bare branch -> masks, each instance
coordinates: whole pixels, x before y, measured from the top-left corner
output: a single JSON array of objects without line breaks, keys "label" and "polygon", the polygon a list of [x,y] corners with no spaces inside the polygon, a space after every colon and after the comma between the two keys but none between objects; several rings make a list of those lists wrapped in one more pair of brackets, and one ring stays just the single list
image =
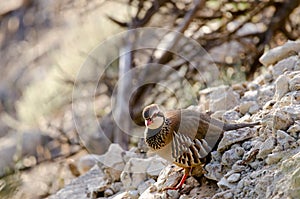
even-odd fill
[{"label": "bare branch", "polygon": [[128,27],[128,23],[124,22],[121,22],[117,20],[110,16],[107,16],[107,18],[121,27]]},{"label": "bare branch", "polygon": [[[195,16],[196,12],[201,9],[202,9],[205,4],[206,0],[196,0],[194,8],[188,12],[185,16],[183,21],[180,26],[179,25],[176,31],[182,33],[186,30],[192,21],[192,20]],[[172,57],[172,56],[169,50],[168,50],[159,58],[158,63],[163,64],[167,63]],[[170,50],[176,46],[179,40],[180,36],[181,35],[177,34],[173,41],[173,42],[169,49],[171,49]]]}]

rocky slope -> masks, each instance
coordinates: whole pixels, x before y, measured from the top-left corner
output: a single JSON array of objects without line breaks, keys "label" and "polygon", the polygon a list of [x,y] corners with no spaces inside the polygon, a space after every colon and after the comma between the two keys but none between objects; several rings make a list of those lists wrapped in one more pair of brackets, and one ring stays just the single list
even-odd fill
[{"label": "rocky slope", "polygon": [[228,122],[239,122],[260,121],[261,125],[254,128],[246,128],[227,132],[219,145],[217,151],[212,152],[212,160],[205,167],[206,172],[205,177],[197,181],[194,177],[189,177],[181,191],[161,191],[162,188],[177,183],[183,174],[178,167],[169,164],[164,160],[154,155],[138,153],[134,148],[130,151],[124,151],[116,144],[112,144],[106,154],[99,156],[89,156],[77,166],[82,167],[90,158],[99,162],[87,173],[78,178],[50,198],[112,198],[116,199],[123,198],[177,198],[181,199],[192,198],[300,198],[300,142],[299,138],[300,128],[300,61],[299,56],[300,42],[288,42],[283,46],[270,50],[259,60],[266,66],[266,71],[251,82],[221,88],[226,92],[221,95],[213,94],[221,87],[200,91],[202,111],[212,106],[219,109],[230,107],[227,111],[216,111],[212,116]]}]

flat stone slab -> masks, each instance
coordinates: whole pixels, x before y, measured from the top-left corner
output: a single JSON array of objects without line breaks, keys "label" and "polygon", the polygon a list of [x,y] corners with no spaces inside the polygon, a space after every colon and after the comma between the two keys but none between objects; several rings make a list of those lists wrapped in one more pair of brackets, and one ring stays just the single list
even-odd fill
[{"label": "flat stone slab", "polygon": [[64,188],[60,190],[55,194],[49,197],[49,199],[79,199],[92,198],[90,197],[89,196],[89,192],[90,194],[92,190],[96,190],[100,185],[104,183],[104,179],[103,178],[104,174],[103,173],[99,168],[98,166],[94,166],[92,169],[85,174],[73,180],[70,184],[65,186]]}]

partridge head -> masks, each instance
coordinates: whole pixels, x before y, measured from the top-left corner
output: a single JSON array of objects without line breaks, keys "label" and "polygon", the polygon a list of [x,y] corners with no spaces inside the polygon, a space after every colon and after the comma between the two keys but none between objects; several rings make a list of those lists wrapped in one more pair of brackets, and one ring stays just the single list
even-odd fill
[{"label": "partridge head", "polygon": [[143,117],[145,121],[145,126],[150,129],[157,129],[162,125],[164,124],[165,118],[163,112],[159,109],[158,105],[154,104],[150,105],[144,109],[143,113]]},{"label": "partridge head", "polygon": [[232,130],[245,127],[249,127],[259,124],[256,123],[227,124],[212,118],[208,115],[195,110],[189,109],[174,110],[163,112],[157,104],[152,104],[145,107],[142,113],[145,123],[146,129],[144,133],[145,142],[150,149],[165,159],[183,168],[185,172],[179,184],[175,187],[166,187],[165,189],[177,189],[181,188],[191,169],[197,166],[202,166],[205,162],[206,156],[217,146],[223,135],[224,131]]}]

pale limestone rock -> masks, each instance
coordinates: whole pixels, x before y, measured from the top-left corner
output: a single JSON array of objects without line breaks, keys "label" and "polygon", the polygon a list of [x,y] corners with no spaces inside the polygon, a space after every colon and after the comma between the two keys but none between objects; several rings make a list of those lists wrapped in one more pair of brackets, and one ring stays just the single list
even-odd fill
[{"label": "pale limestone rock", "polygon": [[275,96],[274,96],[277,101],[281,99],[289,90],[289,78],[285,75],[280,75],[275,82]]},{"label": "pale limestone rock", "polygon": [[272,109],[275,104],[276,104],[276,100],[271,100],[269,101],[263,106],[263,110],[268,110]]},{"label": "pale limestone rock", "polygon": [[227,181],[230,183],[235,183],[240,180],[241,174],[239,173],[235,173],[231,175],[227,178]]},{"label": "pale limestone rock", "polygon": [[139,199],[149,199],[162,198],[161,193],[158,193],[151,191],[151,187],[147,188],[140,196]]},{"label": "pale limestone rock", "polygon": [[92,167],[96,165],[99,160],[98,161],[99,155],[93,154],[88,154],[86,155],[85,155],[79,158],[79,159],[76,163],[77,168],[81,175],[82,174],[83,174],[90,170]]},{"label": "pale limestone rock", "polygon": [[241,160],[237,161],[232,167],[232,171],[235,172],[242,172],[246,170],[246,166],[240,163],[243,161]]},{"label": "pale limestone rock", "polygon": [[227,110],[232,108],[239,104],[239,98],[238,94],[237,94],[231,89],[224,93],[221,94],[221,96],[218,90],[215,94],[216,95],[215,97],[211,99],[210,108],[211,111],[222,110]]},{"label": "pale limestone rock", "polygon": [[125,164],[122,157],[122,153],[124,150],[117,144],[111,144],[109,147],[108,151],[104,154],[99,156],[97,159],[99,161],[101,169],[103,170],[107,179],[113,182],[121,180],[120,179],[120,175],[122,171],[124,168]]},{"label": "pale limestone rock", "polygon": [[199,91],[200,100],[198,101],[201,102],[199,105],[200,108],[203,112],[208,110],[211,111],[210,109],[211,93],[216,92],[216,90],[222,90],[220,91],[225,92],[228,88],[228,86],[221,86],[219,87],[207,88]]},{"label": "pale limestone rock", "polygon": [[273,79],[273,78],[272,74],[268,73],[263,75],[264,84],[266,84],[270,83]]},{"label": "pale limestone rock", "polygon": [[257,101],[258,105],[262,107],[263,106],[269,101],[273,99],[275,91],[275,87],[274,84],[269,84],[271,85],[268,85],[260,87],[258,96],[256,97],[258,98],[252,99]]},{"label": "pale limestone rock", "polygon": [[190,174],[194,177],[188,177],[186,180],[183,188],[186,190],[191,190],[196,187],[200,187],[202,185],[194,178],[196,177],[192,174]]},{"label": "pale limestone rock", "polygon": [[205,170],[208,172],[205,174],[204,175],[205,177],[212,180],[218,181],[223,177],[222,170],[222,165],[219,163],[210,163],[205,166]]},{"label": "pale limestone rock", "polygon": [[161,170],[167,165],[167,161],[157,156],[154,156],[146,159],[138,158],[132,158],[127,162],[123,171],[121,174],[121,180],[124,185],[125,189],[135,189],[143,182],[149,177],[154,177],[158,176]]},{"label": "pale limestone rock", "polygon": [[255,136],[254,133],[254,129],[252,132],[252,129],[247,127],[248,128],[244,128],[236,130],[228,131],[224,133],[224,136],[220,143],[219,143],[217,151],[222,152],[227,149],[231,147],[230,146],[236,143],[244,141],[251,138]]},{"label": "pale limestone rock", "polygon": [[245,114],[248,112],[249,112],[250,107],[255,106],[253,105],[257,105],[256,101],[244,101],[246,102],[242,102],[239,106],[239,109],[240,113],[244,115]]},{"label": "pale limestone rock", "polygon": [[163,168],[165,168],[169,163],[164,159],[158,156],[152,156],[154,157],[148,158],[149,160],[149,166],[148,166],[146,171],[147,175],[147,176],[152,177],[157,177]]},{"label": "pale limestone rock", "polygon": [[240,119],[240,115],[237,111],[231,110],[229,111],[227,111],[223,114],[222,119],[224,122],[231,123],[236,121]]},{"label": "pale limestone rock", "polygon": [[162,170],[162,171],[159,176],[156,183],[154,184],[157,186],[158,190],[161,190],[166,187],[173,187],[177,185],[180,181],[183,175],[183,171],[180,170],[182,169],[178,167],[173,165],[171,165]]},{"label": "pale limestone rock", "polygon": [[116,193],[120,191],[122,188],[123,190],[123,184],[120,182],[115,182],[111,184],[110,189],[112,189],[114,193]]},{"label": "pale limestone rock", "polygon": [[277,138],[277,140],[278,144],[282,146],[284,150],[289,149],[292,143],[296,142],[296,140],[291,136],[285,132],[281,130],[277,130],[276,134]]},{"label": "pale limestone rock", "polygon": [[220,193],[215,194],[212,198],[213,199],[232,199],[233,197],[233,192],[232,194],[231,190],[226,190],[228,191],[224,191]]},{"label": "pale limestone rock", "polygon": [[284,44],[284,45],[276,47],[266,52],[261,56],[259,60],[263,65],[267,66],[273,64],[290,56],[291,53],[296,53],[300,51],[300,42],[298,41],[289,41]]},{"label": "pale limestone rock", "polygon": [[200,184],[202,185],[200,186],[195,187],[190,191],[189,196],[189,198],[197,199],[198,198],[205,199],[212,198],[219,189],[215,182],[204,182]]},{"label": "pale limestone rock", "polygon": [[[287,117],[285,118],[289,120],[289,121],[288,125],[289,124],[286,128],[287,128],[294,122],[292,121],[300,120],[300,101],[298,101],[298,104],[293,104],[295,103],[291,101],[290,105],[289,106],[285,106],[281,108],[281,109],[286,116],[283,117]],[[286,129],[281,129],[284,130]]]},{"label": "pale limestone rock", "polygon": [[180,196],[180,194],[178,190],[167,190],[169,191],[164,191],[162,195],[162,198],[165,199],[178,199]]},{"label": "pale limestone rock", "polygon": [[292,56],[286,59],[280,61],[275,65],[273,66],[272,70],[272,74],[274,78],[276,78],[280,75],[287,71],[293,71],[296,66],[299,59],[300,58],[296,55],[297,56]]},{"label": "pale limestone rock", "polygon": [[130,197],[130,199],[138,199],[139,198],[139,194],[137,190],[129,190],[128,193]]},{"label": "pale limestone rock", "polygon": [[298,138],[298,133],[300,133],[300,126],[299,122],[295,122],[295,124],[289,127],[289,129],[287,131],[289,134],[295,138]]},{"label": "pale limestone rock", "polygon": [[222,157],[222,154],[220,152],[216,151],[213,151],[211,152],[212,162],[220,162]]},{"label": "pale limestone rock", "polygon": [[[278,170],[279,170],[278,175],[275,175],[275,179],[277,176],[276,182],[273,187],[273,192],[269,194],[271,198],[275,198],[281,191],[281,198],[297,198],[299,197],[300,177],[300,171],[299,167],[300,161],[300,150],[296,148],[296,154],[291,156],[289,153],[289,157],[282,161]],[[287,157],[288,153],[284,153],[285,157]]]},{"label": "pale limestone rock", "polygon": [[253,169],[255,170],[259,168],[262,164],[262,162],[257,160],[253,160],[255,161],[249,163],[249,166]]},{"label": "pale limestone rock", "polygon": [[252,90],[245,92],[243,97],[242,98],[243,101],[254,101],[258,99],[259,92],[257,91],[259,90],[255,90],[251,91]]},{"label": "pale limestone rock", "polygon": [[283,157],[283,154],[280,152],[276,152],[278,153],[273,153],[268,155],[266,159],[266,164],[271,165],[271,164],[275,164],[280,161]]},{"label": "pale limestone rock", "polygon": [[234,107],[239,104],[239,95],[230,88],[227,86],[220,86],[218,87],[210,88],[202,90],[199,92],[200,96],[201,106],[205,106],[204,110],[209,110],[213,112],[223,110],[228,110]]},{"label": "pale limestone rock", "polygon": [[104,191],[104,196],[107,197],[112,196],[114,193],[112,189],[109,188]]},{"label": "pale limestone rock", "polygon": [[300,91],[295,91],[293,92],[292,93],[292,97],[295,101],[292,102],[295,104],[299,104],[300,100]]},{"label": "pale limestone rock", "polygon": [[285,95],[279,100],[278,100],[274,106],[274,108],[281,109],[282,112],[284,108],[284,107],[292,105],[293,100],[292,97],[292,93],[290,92]]},{"label": "pale limestone rock", "polygon": [[140,184],[137,189],[140,195],[149,187],[153,185],[155,182],[155,180],[151,178],[150,179]]},{"label": "pale limestone rock", "polygon": [[235,145],[237,146],[231,147],[235,150],[235,154],[237,154],[237,156],[241,156],[240,157],[244,155],[245,151],[244,148],[239,145]]},{"label": "pale limestone rock", "polygon": [[251,119],[251,117],[250,113],[246,113],[245,115],[241,117],[238,121],[238,123],[245,123],[250,122],[254,120],[256,121],[258,119],[253,119],[255,118]]},{"label": "pale limestone rock", "polygon": [[122,193],[121,193],[114,197],[112,198],[115,199],[137,199],[139,198],[136,190],[136,192],[131,191],[127,191]]},{"label": "pale limestone rock", "polygon": [[223,115],[227,112],[224,110],[220,110],[222,111],[217,111],[212,114],[211,113],[211,117],[215,119],[222,120]]},{"label": "pale limestone rock", "polygon": [[[171,165],[169,165],[165,167],[160,173],[157,180],[155,185],[159,188],[162,189],[164,185],[164,184],[167,180],[168,177],[176,167],[177,166]],[[178,166],[177,169],[179,169]]]},{"label": "pale limestone rock", "polygon": [[286,111],[280,110],[276,110],[273,115],[273,128],[275,131],[280,129],[281,130],[286,130],[293,122],[293,120],[290,114],[289,115]]},{"label": "pale limestone rock", "polygon": [[254,114],[258,112],[261,108],[256,102],[254,105],[249,108],[249,113],[253,115]]},{"label": "pale limestone rock", "polygon": [[181,195],[179,199],[190,199],[190,197],[188,195],[184,194],[182,195]]},{"label": "pale limestone rock", "polygon": [[274,174],[267,170],[265,171],[267,172],[261,172],[261,178],[260,176],[259,180],[255,179],[253,180],[256,181],[255,186],[253,191],[257,193],[258,196],[259,194],[261,199],[263,197],[266,198],[270,198],[265,196],[267,195],[266,191],[267,189],[274,181]]},{"label": "pale limestone rock", "polygon": [[270,137],[266,140],[265,140],[260,147],[259,152],[257,155],[257,158],[262,158],[263,160],[266,156],[267,158],[267,155],[271,153],[275,146],[275,138],[271,137]]},{"label": "pale limestone rock", "polygon": [[231,85],[232,89],[241,96],[243,96],[245,91],[246,91],[246,84],[239,83]]},{"label": "pale limestone rock", "polygon": [[247,151],[251,149],[252,147],[253,146],[254,146],[253,142],[249,141],[244,141],[246,142],[243,142],[241,146],[243,146],[241,147],[245,149],[243,150],[247,150]]},{"label": "pale limestone rock", "polygon": [[94,166],[92,169],[83,175],[73,180],[67,185],[62,189],[57,192],[53,195],[48,197],[50,198],[48,199],[59,199],[80,198],[91,198],[93,197],[95,192],[102,191],[103,191],[109,187],[105,184],[104,175],[102,171],[103,170],[100,170],[98,166]]},{"label": "pale limestone rock", "polygon": [[294,77],[289,81],[289,90],[293,91],[300,90],[300,75],[298,75]]},{"label": "pale limestone rock", "polygon": [[[171,186],[173,185],[169,185],[165,186],[161,184],[164,182],[168,183],[171,181],[173,181],[173,183],[176,183],[180,180],[181,176],[177,174],[181,172],[173,172],[173,169],[175,169],[170,167],[172,166],[168,166],[168,167],[164,169],[159,177],[159,178],[163,178],[165,179],[158,179],[156,183],[148,188],[140,195],[139,199],[155,199],[159,198],[164,199],[178,199],[180,196],[179,192],[176,190],[161,191],[161,189],[164,187]],[[178,180],[176,180],[172,177],[175,176],[179,176]],[[168,174],[170,174],[170,176],[164,176]],[[171,180],[165,178],[169,178],[171,178]],[[174,182],[174,180],[177,181],[177,182]]]},{"label": "pale limestone rock", "polygon": [[220,188],[223,192],[224,191],[229,189],[233,189],[237,186],[235,184],[231,183],[225,178],[223,177],[217,184]]},{"label": "pale limestone rock", "polygon": [[255,90],[257,90],[259,87],[258,83],[254,82],[250,82],[247,86],[248,89],[252,91]]},{"label": "pale limestone rock", "polygon": [[137,158],[142,157],[142,154],[135,152],[139,150],[138,149],[134,147],[132,148],[128,151],[123,151],[122,155],[123,157],[124,162],[128,162],[131,158]]},{"label": "pale limestone rock", "polygon": [[222,160],[221,164],[225,166],[231,167],[235,162],[241,159],[241,158],[242,157],[237,154],[235,149],[231,149],[229,150],[224,152],[223,157],[222,155]]},{"label": "pale limestone rock", "polygon": [[298,188],[299,191],[300,183],[300,168],[298,168],[292,173],[291,180],[291,184],[293,188]]}]

